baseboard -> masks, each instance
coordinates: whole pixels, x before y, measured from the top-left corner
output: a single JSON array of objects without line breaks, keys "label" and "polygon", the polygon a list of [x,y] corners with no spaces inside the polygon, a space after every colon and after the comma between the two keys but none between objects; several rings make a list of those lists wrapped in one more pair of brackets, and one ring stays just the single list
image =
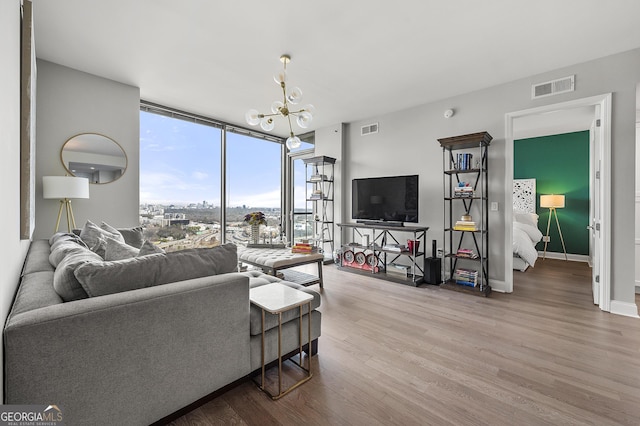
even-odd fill
[{"label": "baseboard", "polygon": [[640,318],[638,314],[638,308],[635,303],[623,302],[615,300],[612,300],[610,306],[610,313],[636,318]]},{"label": "baseboard", "polygon": [[635,288],[635,292],[636,294],[640,294],[640,282],[636,282]]},{"label": "baseboard", "polygon": [[[589,263],[589,256],[585,255],[571,254],[567,254],[567,260],[570,261],[582,262]],[[550,252],[546,252],[546,258],[552,259],[565,260],[565,257],[564,253]],[[543,258],[544,252],[540,251],[538,253],[538,258],[541,259]]]},{"label": "baseboard", "polygon": [[505,281],[493,280],[493,278],[490,282],[491,290],[496,292],[505,293],[506,293],[506,285]]}]

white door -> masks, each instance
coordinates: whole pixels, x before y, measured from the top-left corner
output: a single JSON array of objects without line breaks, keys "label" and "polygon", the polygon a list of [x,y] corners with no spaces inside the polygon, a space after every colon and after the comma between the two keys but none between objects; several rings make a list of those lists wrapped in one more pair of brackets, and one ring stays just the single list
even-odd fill
[{"label": "white door", "polygon": [[[590,224],[588,227],[590,230],[589,253],[589,261],[592,268],[592,284],[593,304],[600,304],[600,259],[601,235],[600,231],[601,205],[601,181],[600,177],[601,163],[601,147],[600,126],[601,120],[597,118],[593,123],[590,130],[590,159],[591,163],[590,172]],[[600,106],[596,104],[596,118],[600,116]]]}]

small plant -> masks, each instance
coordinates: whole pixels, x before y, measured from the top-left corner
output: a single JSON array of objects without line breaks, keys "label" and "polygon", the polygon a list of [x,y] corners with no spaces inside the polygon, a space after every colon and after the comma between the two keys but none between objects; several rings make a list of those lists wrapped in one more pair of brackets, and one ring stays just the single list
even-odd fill
[{"label": "small plant", "polygon": [[266,219],[265,214],[259,211],[257,212],[253,212],[249,213],[244,216],[244,222],[249,224],[250,225],[266,225]]}]

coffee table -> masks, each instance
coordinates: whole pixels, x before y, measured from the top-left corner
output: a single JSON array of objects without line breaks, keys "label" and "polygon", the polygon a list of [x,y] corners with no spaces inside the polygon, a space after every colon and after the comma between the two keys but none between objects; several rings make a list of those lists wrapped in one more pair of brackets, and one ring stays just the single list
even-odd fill
[{"label": "coffee table", "polygon": [[[261,326],[262,330],[261,341],[261,362],[262,366],[260,383],[256,382],[262,391],[266,393],[275,400],[280,398],[307,381],[312,377],[310,352],[311,344],[311,302],[314,296],[279,283],[273,283],[250,289],[250,302],[262,309]],[[288,359],[308,374],[283,392],[282,388],[282,313],[295,308],[299,308],[299,363],[291,359]],[[265,372],[266,368],[265,357],[265,318],[266,312],[278,315],[278,393],[274,394],[265,388]],[[308,345],[309,349],[308,368],[302,366],[302,324],[303,308],[306,304],[308,311]]]},{"label": "coffee table", "polygon": [[[308,254],[292,253],[290,249],[278,249],[238,247],[238,259],[243,262],[263,269],[265,273],[275,276],[278,271],[282,272],[285,280],[306,286],[318,283],[321,288],[323,288],[322,266],[325,256],[321,253],[312,253]],[[297,271],[288,271],[287,269],[297,266],[316,263],[318,268],[318,275],[316,276]]]}]

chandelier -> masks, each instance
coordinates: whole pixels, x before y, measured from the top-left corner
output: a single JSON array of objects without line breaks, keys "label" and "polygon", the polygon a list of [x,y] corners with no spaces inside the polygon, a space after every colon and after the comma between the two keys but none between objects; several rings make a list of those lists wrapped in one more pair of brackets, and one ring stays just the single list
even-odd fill
[{"label": "chandelier", "polygon": [[290,55],[281,55],[280,60],[283,64],[283,70],[274,76],[274,80],[282,89],[283,101],[274,101],[271,106],[271,114],[263,114],[254,109],[247,111],[245,117],[248,124],[254,126],[259,124],[262,129],[266,131],[271,131],[275,126],[274,117],[283,117],[287,119],[290,131],[290,135],[286,141],[286,146],[290,149],[298,148],[301,144],[300,138],[294,134],[291,120],[293,116],[296,120],[297,125],[304,129],[308,128],[309,124],[313,118],[314,106],[309,104],[295,110],[290,106],[299,104],[302,98],[302,92],[299,87],[294,87],[287,91],[286,82],[287,80],[286,67],[291,60]]}]

